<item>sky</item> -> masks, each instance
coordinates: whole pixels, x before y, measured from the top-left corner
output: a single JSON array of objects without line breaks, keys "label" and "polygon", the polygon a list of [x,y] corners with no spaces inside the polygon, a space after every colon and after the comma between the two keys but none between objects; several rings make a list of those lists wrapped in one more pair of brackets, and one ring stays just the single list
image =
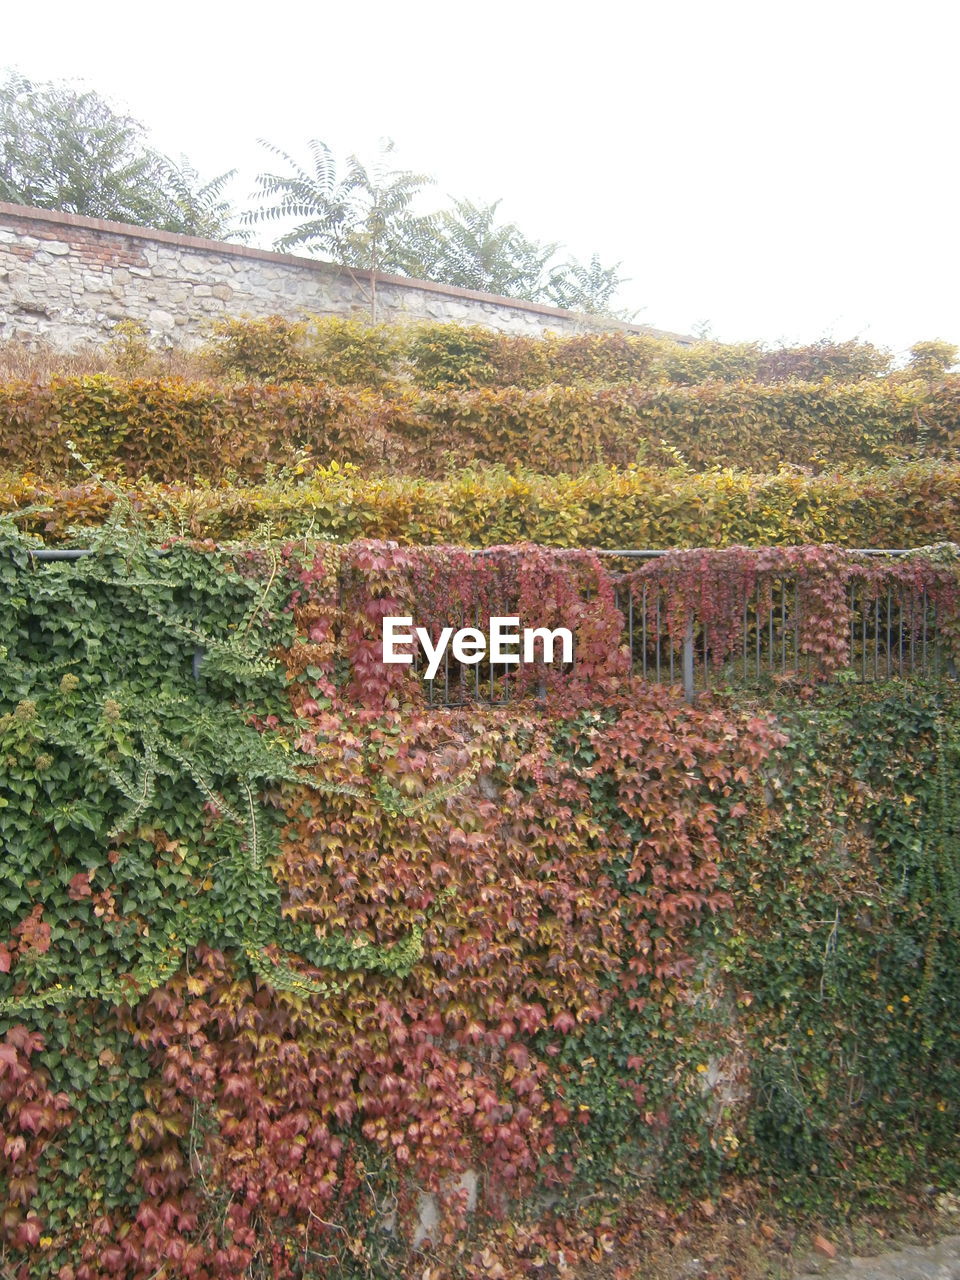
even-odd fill
[{"label": "sky", "polygon": [[307,162],[306,140],[320,137],[338,153],[372,157],[379,137],[394,138],[398,165],[433,175],[437,208],[453,197],[502,203],[499,212],[536,239],[561,241],[581,261],[596,252],[628,278],[617,300],[643,323],[678,332],[706,331],[724,341],[798,342],[859,337],[903,355],[916,340],[940,338],[960,344],[960,257],[958,253],[960,82],[956,69],[960,6],[948,2],[692,0],[579,3],[493,0],[478,4],[409,0],[404,4],[242,6],[170,0],[164,6],[49,0],[41,7],[8,6],[0,32],[0,63],[37,80],[74,78],[147,124],[159,150],[188,157],[204,177],[237,167],[233,199],[249,205],[258,172],[275,164],[256,139],[264,138]]}]

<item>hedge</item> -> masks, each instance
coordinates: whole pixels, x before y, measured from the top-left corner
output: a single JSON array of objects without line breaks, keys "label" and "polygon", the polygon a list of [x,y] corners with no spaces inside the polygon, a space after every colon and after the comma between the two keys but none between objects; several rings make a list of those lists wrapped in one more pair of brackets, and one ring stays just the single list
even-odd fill
[{"label": "hedge", "polygon": [[550,473],[577,472],[599,461],[623,465],[639,460],[666,465],[680,458],[697,470],[713,466],[734,466],[759,472],[774,471],[784,464],[814,467],[873,465],[898,457],[954,453],[960,424],[960,377],[934,385],[885,381],[852,384],[794,383],[771,387],[745,383],[647,388],[631,383],[524,391],[513,389],[437,394],[420,399],[416,416],[402,413],[388,429],[404,438],[420,472],[435,473],[469,461],[526,466]]},{"label": "hedge", "polygon": [[311,449],[321,457],[368,463],[383,456],[379,423],[386,407],[377,394],[322,385],[232,385],[174,379],[123,379],[100,374],[83,377],[55,378],[44,386],[24,381],[0,384],[0,466],[22,468],[53,477],[79,473],[68,446],[76,447],[90,462],[131,475],[149,473],[160,479],[217,479],[229,474],[255,478]]},{"label": "hedge", "polygon": [[[827,1216],[892,1207],[922,1186],[957,1187],[960,746],[956,695],[944,686],[837,687],[762,707],[708,699],[695,708],[622,676],[602,568],[589,558],[520,549],[489,560],[529,610],[571,607],[592,580],[592,609],[579,615],[591,677],[511,706],[432,712],[404,693],[411,679],[370,659],[380,614],[415,596],[428,615],[451,602],[468,563],[460,553],[404,552],[385,545],[154,549],[136,524],[113,527],[94,558],[37,567],[24,541],[5,533],[0,564],[6,607],[0,619],[0,832],[10,859],[0,904],[0,1234],[9,1274],[33,1280],[142,1280],[161,1272],[198,1280],[411,1274],[420,1191],[437,1195],[442,1215],[416,1273],[521,1280],[562,1247],[569,1264],[588,1260],[599,1235],[569,1253],[563,1213],[497,1233],[495,1218],[536,1193],[613,1201],[653,1182],[676,1203],[712,1196],[733,1177],[770,1188],[783,1206]],[[478,1172],[482,1206],[472,1229],[453,1187],[466,1168]],[[824,565],[819,552],[797,563],[816,582]]]},{"label": "hedge", "polygon": [[[270,381],[329,380],[342,384],[371,386],[404,380],[422,388],[495,386],[527,388],[595,382],[637,381],[647,384],[675,383],[688,385],[711,381],[781,382],[791,378],[816,381],[828,378],[848,383],[887,374],[891,357],[870,344],[853,340],[767,350],[755,343],[728,344],[707,340],[686,343],[618,330],[534,336],[499,334],[480,326],[433,324],[398,326],[374,325],[328,317],[307,317],[297,322],[274,316],[257,319],[234,318],[219,322],[204,354],[221,373]],[[937,377],[957,356],[948,344],[926,343],[917,365]]]},{"label": "hedge", "polygon": [[53,379],[47,386],[18,381],[0,385],[0,467],[60,478],[73,474],[68,441],[92,462],[130,477],[146,475],[165,482],[202,478],[215,482],[228,475],[257,480],[276,467],[307,458],[313,463],[349,462],[396,471],[439,476],[476,461],[574,475],[597,463],[670,465],[681,458],[698,471],[716,465],[770,472],[784,463],[820,470],[836,466],[877,465],[894,457],[954,456],[960,425],[960,376],[934,383],[877,381],[850,384],[798,383],[771,386],[743,383],[647,388],[635,383],[525,389],[382,393],[299,383],[236,386],[165,379],[125,379],[99,376]]},{"label": "hedge", "polygon": [[[560,547],[640,548],[819,543],[847,546],[904,547],[960,540],[960,464],[929,461],[857,473],[825,473],[816,477],[789,469],[768,477],[721,469],[698,474],[681,469],[594,469],[574,478],[495,470],[464,471],[442,480],[371,476],[356,468],[333,467],[263,485],[185,487],[143,481],[127,487],[127,499],[160,531],[221,540],[251,536],[266,526],[277,536],[311,536],[345,543],[357,538],[384,538],[410,544],[454,543],[478,547],[527,541]],[[101,526],[116,505],[119,489],[95,479],[64,485],[27,476],[0,478],[0,512],[26,512],[17,519],[53,545],[69,541],[72,526]]]}]

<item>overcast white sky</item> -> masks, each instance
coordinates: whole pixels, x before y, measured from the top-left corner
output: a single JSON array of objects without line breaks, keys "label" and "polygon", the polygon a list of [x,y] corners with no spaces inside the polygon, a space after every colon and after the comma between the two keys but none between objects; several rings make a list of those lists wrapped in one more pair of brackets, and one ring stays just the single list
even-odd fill
[{"label": "overcast white sky", "polygon": [[396,139],[398,164],[434,175],[438,204],[449,194],[485,201],[502,197],[501,212],[535,238],[562,240],[575,256],[623,262],[622,305],[640,308],[639,321],[683,332],[704,321],[723,340],[808,341],[824,336],[866,338],[900,352],[919,339],[938,337],[960,343],[960,273],[957,242],[960,5],[943,2],[713,0],[575,4],[496,0],[475,4],[412,0],[406,3],[231,5],[171,0],[164,5],[50,0],[5,8],[0,31],[0,62],[37,79],[78,77],[148,124],[160,149],[188,156],[204,176],[238,167],[237,200],[247,201],[256,172],[270,163],[255,141],[261,135],[306,160],[306,139],[316,135],[339,151],[371,154],[382,134]]}]

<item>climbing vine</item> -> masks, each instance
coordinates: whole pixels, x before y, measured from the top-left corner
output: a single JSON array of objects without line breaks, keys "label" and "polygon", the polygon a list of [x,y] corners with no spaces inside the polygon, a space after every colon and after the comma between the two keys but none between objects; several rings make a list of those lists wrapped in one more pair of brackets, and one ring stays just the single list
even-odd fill
[{"label": "climbing vine", "polygon": [[[468,1169],[479,1173],[485,1212],[506,1211],[516,1195],[544,1185],[573,1202],[584,1187],[655,1185],[675,1198],[740,1173],[799,1201],[815,1167],[843,1203],[877,1203],[916,1176],[950,1178],[956,1099],[959,741],[945,687],[805,685],[803,700],[739,704],[730,692],[693,706],[628,674],[617,576],[591,553],[549,554],[538,548],[412,551],[381,543],[225,546],[143,537],[125,519],[75,561],[44,563],[8,522],[1,537],[0,716],[0,1124],[0,1243],[16,1280],[145,1280],[163,1268],[192,1280],[395,1274],[403,1269],[422,1191],[439,1196],[438,1261],[442,1274],[484,1275],[464,1240],[465,1200],[450,1189]],[[806,550],[669,558],[636,578],[671,593],[675,633],[692,607],[734,645],[745,596],[788,569],[805,582],[809,645],[824,678],[842,667],[848,581],[935,596],[948,623],[955,573],[949,552],[883,567]],[[533,625],[570,625],[578,645],[572,669],[533,668],[506,704],[429,707],[419,674],[378,662],[379,620],[408,612],[429,628],[510,609]],[[533,1256],[511,1260],[512,1275],[537,1274]]]}]

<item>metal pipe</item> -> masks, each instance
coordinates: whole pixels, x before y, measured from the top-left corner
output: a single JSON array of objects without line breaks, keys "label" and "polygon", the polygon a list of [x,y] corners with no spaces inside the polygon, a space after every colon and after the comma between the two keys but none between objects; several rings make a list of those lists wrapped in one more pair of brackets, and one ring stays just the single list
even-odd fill
[{"label": "metal pipe", "polygon": [[[573,548],[569,550],[583,550],[596,555],[630,558],[653,558],[666,556],[687,550],[722,550],[723,548],[705,548],[633,549]],[[44,549],[28,550],[33,558],[43,561],[63,561],[74,560],[96,553],[91,549]],[[841,548],[850,554],[903,556],[912,554],[923,548],[894,549],[879,548]],[[468,555],[484,555],[489,548],[465,548]],[[568,550],[563,547],[556,550]]]},{"label": "metal pipe", "polygon": [[91,549],[42,549],[34,550],[30,549],[28,553],[32,559],[43,561],[73,561],[95,554]]}]

